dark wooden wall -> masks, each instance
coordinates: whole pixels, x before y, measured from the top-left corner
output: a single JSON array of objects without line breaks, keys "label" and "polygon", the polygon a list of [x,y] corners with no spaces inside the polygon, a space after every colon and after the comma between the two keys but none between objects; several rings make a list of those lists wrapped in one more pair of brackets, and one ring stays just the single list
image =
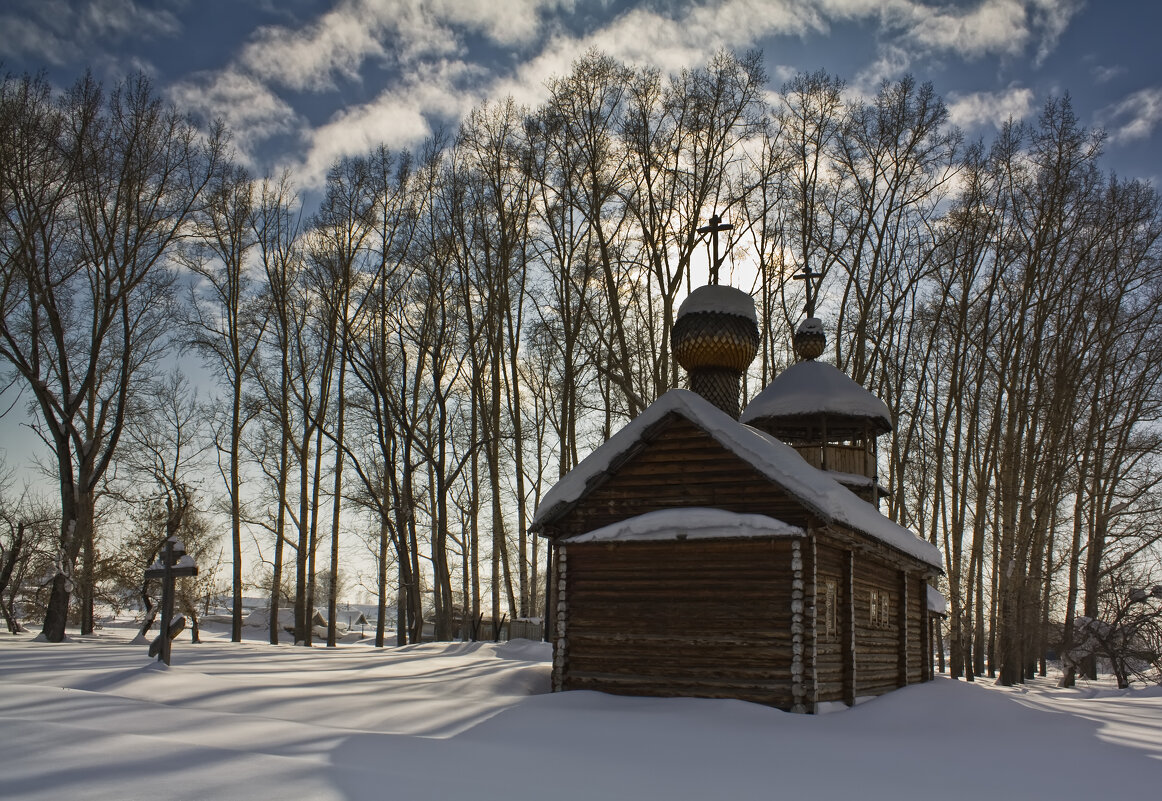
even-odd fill
[{"label": "dark wooden wall", "polygon": [[[573,506],[538,531],[551,539],[577,535],[651,511],[687,507],[709,507],[750,514],[764,514],[814,533],[802,541],[803,622],[799,627],[802,672],[798,698],[792,693],[791,550],[789,539],[598,543],[563,543],[567,583],[559,588],[556,569],[549,571],[550,622],[565,622],[567,648],[555,658],[554,686],[559,689],[590,689],[634,695],[684,695],[741,698],[790,709],[797,701],[810,710],[815,702],[852,701],[930,677],[923,658],[927,646],[924,577],[931,569],[913,559],[847,529],[824,526],[806,508],[686,419],[673,414],[658,422],[636,450],[627,454]],[[829,578],[837,583],[838,629],[830,636],[819,631],[819,596]],[[872,591],[887,594],[886,621],[871,620],[870,605]]]},{"label": "dark wooden wall", "polygon": [[561,669],[562,689],[588,689],[621,694],[737,698],[787,708],[791,707],[791,547],[789,539],[711,540],[566,544],[565,638],[567,647]]},{"label": "dark wooden wall", "polygon": [[[899,634],[900,618],[898,606],[900,595],[899,572],[893,568],[863,554],[857,554],[854,563],[856,670],[856,697],[882,694],[899,686]],[[890,600],[887,606],[888,622],[886,627],[873,624],[871,617],[871,596],[873,591],[887,593]]]},{"label": "dark wooden wall", "polygon": [[926,583],[922,577],[913,575],[908,578],[908,598],[907,619],[909,648],[907,655],[907,684],[919,683],[931,679],[926,667],[929,644],[925,622],[927,599]]},{"label": "dark wooden wall", "polygon": [[[816,696],[818,701],[852,701],[857,697],[883,694],[904,685],[927,680],[930,676],[924,665],[928,640],[925,622],[926,586],[923,569],[909,570],[861,550],[851,550],[827,536],[816,538],[814,600],[816,613],[815,670],[817,681]],[[828,579],[837,583],[841,617],[847,612],[851,620],[840,620],[838,634],[828,637],[822,631],[823,594]],[[886,622],[881,615],[873,619],[871,605],[873,591],[881,598],[887,595]],[[854,667],[845,662],[846,651],[854,646]],[[853,640],[845,638],[849,624],[853,627]],[[847,580],[847,559],[851,561],[851,581]],[[846,593],[851,586],[850,600]]]},{"label": "dark wooden wall", "polygon": [[[848,604],[843,577],[844,569],[844,551],[817,540],[815,550],[815,609],[816,625],[815,652],[816,700],[820,702],[844,701],[844,646],[843,627],[846,623],[844,611]],[[822,595],[829,580],[835,582],[837,590],[836,632],[829,636],[823,631],[821,616],[824,612]]]}]

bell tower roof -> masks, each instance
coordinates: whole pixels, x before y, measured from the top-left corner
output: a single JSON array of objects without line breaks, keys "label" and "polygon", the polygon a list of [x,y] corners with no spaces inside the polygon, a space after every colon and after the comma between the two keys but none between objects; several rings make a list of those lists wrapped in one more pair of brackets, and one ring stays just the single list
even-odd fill
[{"label": "bell tower roof", "polygon": [[878,436],[892,430],[890,412],[885,403],[834,366],[824,362],[808,359],[792,365],[782,372],[748,404],[740,417],[740,421],[766,431],[781,439],[791,442],[817,439],[823,431],[830,441],[868,435]]}]

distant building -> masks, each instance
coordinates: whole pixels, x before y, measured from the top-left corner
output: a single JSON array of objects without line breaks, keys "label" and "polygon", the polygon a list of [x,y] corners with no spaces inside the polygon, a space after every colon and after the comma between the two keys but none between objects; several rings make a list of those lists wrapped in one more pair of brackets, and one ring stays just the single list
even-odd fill
[{"label": "distant building", "polygon": [[752,298],[735,288],[707,285],[690,294],[674,325],[674,353],[690,375],[691,390],[668,391],[565,476],[543,499],[531,527],[552,545],[547,620],[554,645],[553,690],[588,689],[622,694],[737,698],[808,713],[830,702],[853,702],[932,677],[927,581],[942,572],[938,549],[879,513],[876,504],[883,493],[876,476],[876,438],[892,430],[887,406],[831,365],[814,361],[825,345],[821,323],[810,316],[795,337],[800,361],[777,377],[739,414],[739,378],[756,353],[758,334]]}]

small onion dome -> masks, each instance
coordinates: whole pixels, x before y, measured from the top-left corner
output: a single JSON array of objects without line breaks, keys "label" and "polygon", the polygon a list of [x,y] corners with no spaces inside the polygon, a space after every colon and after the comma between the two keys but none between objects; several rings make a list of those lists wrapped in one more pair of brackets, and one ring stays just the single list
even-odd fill
[{"label": "small onion dome", "polygon": [[885,403],[834,366],[825,362],[806,360],[792,365],[782,372],[748,404],[739,420],[786,441],[807,441],[815,438],[824,430],[829,441],[880,435],[892,430],[890,412]]},{"label": "small onion dome", "polygon": [[713,368],[744,371],[754,359],[760,342],[753,299],[746,293],[733,287],[722,285],[707,285],[695,289],[680,306],[671,335],[671,342],[676,359],[686,369]]},{"label": "small onion dome", "polygon": [[794,337],[794,351],[800,360],[810,360],[815,359],[823,353],[826,345],[826,339],[822,322],[819,318],[809,317],[801,323]]}]

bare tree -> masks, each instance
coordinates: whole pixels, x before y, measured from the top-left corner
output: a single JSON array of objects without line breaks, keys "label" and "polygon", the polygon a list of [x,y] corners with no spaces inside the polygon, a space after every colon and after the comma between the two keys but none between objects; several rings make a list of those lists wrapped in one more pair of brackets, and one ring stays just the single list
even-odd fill
[{"label": "bare tree", "polygon": [[[352,323],[354,283],[374,228],[375,219],[376,189],[374,169],[368,159],[341,159],[329,172],[325,198],[314,221],[309,254],[320,304],[321,331],[326,364],[334,375],[322,377],[327,385],[334,381],[334,427],[321,426],[321,430],[335,443],[334,453],[329,572],[333,576],[339,572],[339,543],[346,416],[346,380]],[[328,612],[327,645],[334,648],[336,641],[337,582],[330,582],[327,600]]]},{"label": "bare tree", "polygon": [[[106,93],[88,76],[58,100],[42,78],[5,79],[0,89],[0,226],[0,354],[31,391],[37,418],[35,428],[55,458],[61,500],[60,569],[53,583],[42,631],[49,641],[60,641],[64,635],[76,561],[83,548],[92,555],[95,492],[117,449],[134,384],[167,344],[171,279],[167,262],[221,157],[220,137],[203,138],[183,116],[157,99],[147,78],[137,75]],[[91,603],[82,609],[82,631],[92,628]],[[91,575],[77,583],[88,592]]]},{"label": "bare tree", "polygon": [[196,235],[186,264],[200,280],[191,290],[190,309],[193,346],[209,360],[230,395],[228,419],[222,421],[215,439],[219,454],[226,456],[226,464],[219,463],[219,469],[229,497],[231,532],[232,583],[232,641],[241,641],[242,611],[242,436],[257,408],[244,403],[244,391],[250,369],[257,355],[266,324],[266,311],[257,301],[248,257],[259,241],[255,226],[255,186],[248,173],[239,167],[221,170],[210,185],[204,210],[195,217]]},{"label": "bare tree", "polygon": [[11,497],[11,475],[6,472],[0,480],[0,612],[10,633],[15,634],[25,630],[20,621],[22,615],[17,608],[17,600],[29,587],[29,583],[41,575],[53,561],[55,536],[53,530],[57,522],[51,509],[33,499],[26,490],[17,498]]},{"label": "bare tree", "polygon": [[297,199],[286,174],[278,180],[264,179],[253,219],[259,257],[263,270],[267,295],[265,351],[259,351],[259,360],[251,364],[253,382],[257,389],[252,403],[267,412],[260,420],[262,431],[251,447],[253,459],[268,479],[274,502],[274,512],[256,521],[268,529],[273,537],[273,552],[270,585],[270,615],[268,636],[271,644],[278,644],[280,633],[278,622],[280,605],[284,597],[283,577],[285,545],[297,546],[287,535],[287,518],[293,518],[289,496],[293,418],[291,409],[292,345],[295,320],[293,305],[302,266]]},{"label": "bare tree", "polygon": [[[152,626],[158,611],[150,596],[151,582],[141,575],[160,552],[169,537],[188,539],[188,532],[196,529],[201,541],[197,544],[202,552],[209,546],[205,525],[190,527],[186,517],[198,514],[198,475],[204,467],[204,455],[211,446],[206,429],[206,411],[182,374],[175,371],[144,386],[137,394],[126,422],[124,447],[117,460],[117,475],[111,478],[109,495],[141,507],[137,537],[127,550],[134,565],[133,578],[146,613],[138,636],[144,637]],[[194,543],[191,539],[187,544],[187,552],[194,556]]]}]

